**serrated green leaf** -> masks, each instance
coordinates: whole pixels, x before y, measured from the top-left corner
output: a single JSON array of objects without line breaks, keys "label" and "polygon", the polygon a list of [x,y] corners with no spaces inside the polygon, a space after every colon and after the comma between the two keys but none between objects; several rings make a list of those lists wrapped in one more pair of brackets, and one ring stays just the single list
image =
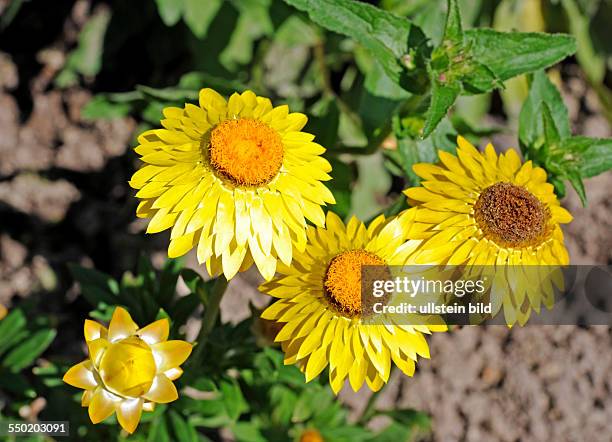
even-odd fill
[{"label": "serrated green leaf", "polygon": [[564,152],[574,153],[579,153],[579,158],[578,165],[581,176],[586,178],[595,176],[610,170],[612,170],[612,139],[601,139],[578,136],[561,141],[561,150]]},{"label": "serrated green leaf", "polygon": [[553,117],[550,108],[546,103],[542,103],[541,109],[545,143],[545,149],[548,151],[556,149],[561,139],[561,136],[559,130]]},{"label": "serrated green leaf", "polygon": [[471,60],[468,65],[467,72],[461,79],[464,91],[470,94],[478,94],[485,93],[502,86],[502,84],[493,71],[483,64],[475,60]]},{"label": "serrated green leaf", "polygon": [[437,126],[447,113],[461,92],[461,88],[459,84],[455,83],[442,82],[440,78],[432,78],[431,101],[425,117],[425,122],[422,133],[422,138],[427,138],[435,130]]},{"label": "serrated green leaf", "polygon": [[[427,81],[425,71],[418,68],[426,50],[426,38],[422,31],[408,20],[368,4],[349,0],[284,0],[289,4],[307,13],[314,22],[329,30],[351,37],[365,47],[373,56],[377,58],[388,77],[405,89],[412,92],[422,91]],[[406,65],[418,67],[411,70],[405,69]]]},{"label": "serrated green leaf", "polygon": [[513,32],[501,32],[490,29],[471,29],[464,32],[466,42],[474,59],[486,66],[502,81],[509,79],[518,75],[532,72],[553,65],[562,60],[576,51],[575,39],[571,35],[561,34],[529,33]]},{"label": "serrated green leaf", "polygon": [[530,86],[529,94],[523,105],[519,118],[519,140],[523,152],[527,152],[529,148],[537,148],[538,139],[544,135],[543,121],[541,117],[543,102],[547,105],[553,120],[561,138],[565,138],[571,136],[570,124],[567,109],[559,92],[549,79],[544,70],[534,73]]},{"label": "serrated green leaf", "polygon": [[462,20],[459,7],[458,0],[448,0],[448,9],[447,16],[444,33],[444,39],[459,44],[463,44],[463,36],[464,36],[462,24]]},{"label": "serrated green leaf", "polygon": [[184,4],[185,0],[155,0],[157,5],[158,11],[162,20],[166,26],[174,26],[180,19],[184,9]]},{"label": "serrated green leaf", "polygon": [[222,5],[222,0],[184,0],[184,5],[183,18],[186,24],[197,37],[201,39],[206,36],[208,28]]},{"label": "serrated green leaf", "polygon": [[579,197],[583,206],[586,207],[587,203],[586,193],[582,179],[578,171],[574,170],[566,171],[566,176],[568,180],[572,185]]},{"label": "serrated green leaf", "polygon": [[38,356],[44,352],[54,339],[56,335],[56,331],[52,329],[38,331],[21,343],[16,346],[13,350],[8,353],[2,362],[2,365],[8,368],[13,372],[19,372],[24,368],[32,364]]}]

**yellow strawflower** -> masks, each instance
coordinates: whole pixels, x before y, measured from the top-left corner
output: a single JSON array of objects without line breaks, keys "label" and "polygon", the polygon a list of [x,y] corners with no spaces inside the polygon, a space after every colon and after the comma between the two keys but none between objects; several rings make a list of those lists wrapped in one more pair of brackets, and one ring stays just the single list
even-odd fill
[{"label": "yellow strawflower", "polygon": [[308,119],[302,113],[290,113],[287,105],[273,107],[269,99],[257,96],[252,92],[235,93],[227,100],[212,89],[201,89],[198,106],[187,103],[184,108],[171,107],[164,109],[163,129],[148,130],[139,136],[136,151],[146,165],[133,175],[129,185],[139,190],[136,196],[142,200],[137,209],[137,217],[151,218],[146,232],[155,233],[172,228],[168,256],[179,257],[196,247],[198,261],[206,264],[211,276],[223,272],[227,280],[254,264],[268,281],[274,274],[278,260],[290,264],[294,250],[303,251],[306,241],[306,219],[319,226],[324,224],[324,213],[321,206],[335,201],[330,191],[322,182],[330,179],[331,165],[321,155],[326,149],[313,141],[315,136],[301,131]]},{"label": "yellow strawflower", "polygon": [[132,434],[137,427],[143,410],[152,411],[156,403],[168,403],[178,399],[178,393],[172,381],[180,377],[183,372],[179,366],[188,358],[192,349],[192,344],[179,340],[168,341],[169,323],[167,319],[158,320],[143,328],[139,328],[133,321],[128,312],[117,306],[107,329],[95,321],[85,320],[84,333],[89,352],[89,358],[67,370],[63,380],[68,384],[85,390],[82,397],[82,405],[89,408],[89,416],[94,424],[101,422],[116,412],[118,421],[122,428]]},{"label": "yellow strawflower", "polygon": [[412,239],[421,240],[421,244],[410,258],[411,264],[440,264],[478,266],[491,277],[490,286],[494,310],[499,310],[502,304],[508,325],[516,322],[525,323],[532,309],[539,311],[542,302],[550,309],[554,302],[553,285],[563,286],[555,267],[569,264],[569,257],[560,225],[572,221],[570,213],[560,205],[544,169],[533,166],[531,160],[523,163],[514,149],[498,155],[490,143],[482,154],[464,138],[458,137],[457,156],[439,150],[440,164],[418,163],[412,169],[423,179],[421,187],[413,187],[404,191],[413,207],[401,215],[403,222],[411,226],[407,234]]},{"label": "yellow strawflower", "polygon": [[424,335],[434,331],[445,331],[447,326],[435,325],[412,325],[398,324],[382,315],[368,313],[362,306],[361,289],[361,269],[363,265],[385,266],[402,265],[414,248],[413,242],[406,242],[405,231],[409,228],[395,219],[387,220],[382,214],[367,226],[353,217],[346,226],[337,215],[328,211],[325,228],[308,228],[308,243],[304,252],[297,253],[291,266],[280,265],[277,278],[260,286],[260,290],[279,299],[262,313],[262,318],[285,324],[274,340],[281,342],[286,364],[296,364],[305,374],[307,383],[318,375],[329,365],[329,380],[333,391],[338,394],[348,376],[352,388],[356,391],[366,382],[372,390],[377,391],[389,380],[392,361],[408,376],[413,375],[417,354],[428,359],[429,351]]}]

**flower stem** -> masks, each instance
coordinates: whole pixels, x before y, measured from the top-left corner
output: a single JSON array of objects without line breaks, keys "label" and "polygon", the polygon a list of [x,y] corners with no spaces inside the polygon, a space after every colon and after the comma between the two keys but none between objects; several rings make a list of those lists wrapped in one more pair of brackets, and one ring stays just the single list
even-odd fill
[{"label": "flower stem", "polygon": [[369,398],[365,408],[358,421],[359,425],[365,426],[373,416],[375,412],[376,401],[384,386],[377,391],[373,392]]},{"label": "flower stem", "polygon": [[203,292],[199,293],[200,299],[204,307],[204,312],[199,333],[197,339],[197,345],[194,350],[192,357],[193,363],[197,364],[201,362],[202,353],[205,341],[210,333],[213,329],[217,321],[219,315],[220,303],[228,285],[228,282],[224,276],[220,276],[215,281],[209,295]]}]

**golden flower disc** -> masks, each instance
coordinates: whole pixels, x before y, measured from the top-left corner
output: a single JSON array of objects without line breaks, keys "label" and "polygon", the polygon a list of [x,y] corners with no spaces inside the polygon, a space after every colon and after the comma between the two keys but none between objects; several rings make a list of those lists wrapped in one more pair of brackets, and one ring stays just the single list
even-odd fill
[{"label": "golden flower disc", "polygon": [[101,359],[99,372],[103,382],[110,389],[122,396],[138,397],[146,393],[150,388],[156,375],[157,369],[152,351],[148,344],[135,335],[127,338],[110,345]]},{"label": "golden flower disc", "polygon": [[299,442],[326,442],[320,433],[320,432],[314,429],[310,429],[303,432],[300,437]]},{"label": "golden flower disc", "polygon": [[215,171],[237,185],[252,186],[258,186],[269,183],[278,174],[283,162],[283,144],[280,136],[273,128],[258,120],[243,118],[226,120],[217,125],[211,132],[209,150],[210,162]]},{"label": "golden flower disc", "polygon": [[524,247],[536,243],[546,235],[548,221],[550,217],[549,212],[539,199],[523,187],[506,182],[498,182],[486,188],[480,195],[474,206],[474,216],[478,225],[483,232],[486,238],[504,247]]},{"label": "golden flower disc", "polygon": [[325,275],[324,284],[326,298],[330,303],[334,307],[343,315],[350,318],[358,316],[362,313],[361,284],[361,266],[380,266],[386,264],[381,258],[370,252],[363,250],[351,250],[340,253],[331,260]]}]

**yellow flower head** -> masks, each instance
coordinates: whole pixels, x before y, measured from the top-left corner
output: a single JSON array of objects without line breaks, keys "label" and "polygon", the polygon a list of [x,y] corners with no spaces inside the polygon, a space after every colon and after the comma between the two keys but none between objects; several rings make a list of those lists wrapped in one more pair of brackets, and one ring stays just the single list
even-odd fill
[{"label": "yellow flower head", "polygon": [[297,253],[291,266],[280,265],[278,277],[261,285],[260,290],[279,299],[263,312],[262,318],[285,324],[274,340],[281,342],[287,364],[296,364],[305,373],[306,381],[310,381],[329,365],[329,378],[332,389],[337,395],[347,376],[355,392],[366,382],[369,387],[376,392],[389,379],[392,360],[406,375],[413,375],[417,355],[429,358],[428,346],[423,334],[446,330],[446,326],[392,324],[383,320],[369,321],[361,304],[361,266],[366,265],[388,266],[403,265],[415,244],[405,239],[406,226],[397,219],[386,220],[381,214],[368,227],[353,217],[346,226],[337,215],[327,212],[326,228],[314,227],[307,229],[308,241],[305,251]]},{"label": "yellow flower head", "polygon": [[204,89],[200,91],[199,106],[188,104],[183,108],[172,107],[164,109],[163,129],[148,130],[139,136],[136,151],[146,165],[133,175],[129,185],[139,190],[136,196],[142,200],[137,209],[137,217],[151,218],[146,232],[155,233],[171,228],[171,239],[168,251],[170,257],[180,256],[195,247],[199,263],[206,263],[209,273],[216,275],[223,272],[228,280],[240,270],[245,270],[254,262],[263,276],[268,280],[274,275],[278,259],[287,265],[292,261],[293,247],[302,252],[306,242],[306,218],[319,227],[325,222],[321,206],[335,201],[331,193],[322,182],[330,179],[331,165],[320,155],[326,150],[314,141],[314,136],[301,131],[308,119],[302,113],[290,113],[286,105],[273,107],[269,99],[257,96],[253,92],[235,93],[227,101],[212,89]]},{"label": "yellow flower head", "polygon": [[161,319],[141,329],[133,321],[128,312],[117,306],[107,329],[95,321],[85,320],[84,333],[89,352],[89,358],[69,369],[64,376],[64,382],[85,390],[82,397],[82,405],[89,408],[89,416],[94,424],[99,423],[116,412],[119,423],[127,432],[133,433],[139,423],[142,411],[153,411],[155,403],[167,403],[178,399],[178,393],[172,381],[180,377],[183,372],[179,367],[191,353],[192,345],[184,341],[176,340],[168,341],[169,323],[168,319]]},{"label": "yellow flower head", "polygon": [[0,304],[0,320],[1,320],[7,315],[8,311],[6,307],[2,304]]},{"label": "yellow flower head", "polygon": [[[572,221],[572,216],[560,204],[543,168],[533,166],[531,160],[522,164],[517,152],[512,149],[498,155],[490,143],[482,154],[464,138],[458,137],[457,156],[439,150],[440,164],[416,164],[412,169],[423,179],[422,186],[408,189],[404,192],[413,208],[399,216],[411,226],[408,237],[423,240],[410,259],[414,264],[439,264],[479,266],[495,266],[493,290],[499,289],[493,300],[498,309],[503,304],[508,324],[526,321],[532,306],[538,312],[542,301],[550,308],[554,301],[551,280],[558,280],[558,274],[542,266],[560,266],[569,264],[569,255],[564,245],[563,234],[560,225]],[[537,283],[530,282],[534,278],[538,278]]]}]

